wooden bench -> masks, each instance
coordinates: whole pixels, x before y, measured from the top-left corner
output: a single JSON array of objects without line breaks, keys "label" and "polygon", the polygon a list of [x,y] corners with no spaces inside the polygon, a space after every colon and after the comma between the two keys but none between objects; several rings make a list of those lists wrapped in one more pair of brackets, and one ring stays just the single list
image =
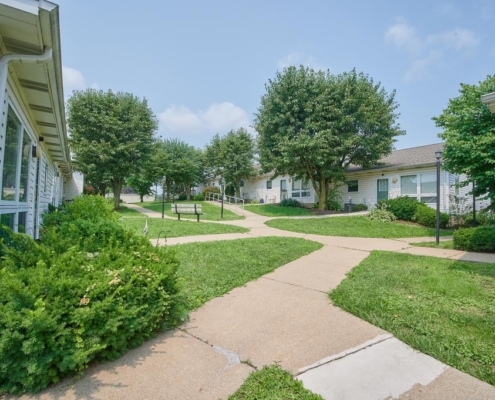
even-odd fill
[{"label": "wooden bench", "polygon": [[172,207],[173,213],[178,215],[178,220],[180,220],[180,216],[181,214],[185,214],[196,215],[197,217],[197,221],[199,222],[200,215],[202,215],[201,209],[201,205],[199,204],[178,204],[176,203],[171,205],[174,207]]}]

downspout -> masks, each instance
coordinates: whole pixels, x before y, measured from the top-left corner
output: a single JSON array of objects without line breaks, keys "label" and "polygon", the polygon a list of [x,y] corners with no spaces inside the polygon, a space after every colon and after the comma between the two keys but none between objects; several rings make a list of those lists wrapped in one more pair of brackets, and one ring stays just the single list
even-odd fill
[{"label": "downspout", "polygon": [[4,55],[0,58],[0,104],[5,105],[6,103],[7,82],[8,76],[8,67],[10,62],[31,63],[44,63],[48,61],[52,58],[52,49],[47,47],[46,46],[44,53],[40,55],[31,55],[15,54],[11,53]]}]

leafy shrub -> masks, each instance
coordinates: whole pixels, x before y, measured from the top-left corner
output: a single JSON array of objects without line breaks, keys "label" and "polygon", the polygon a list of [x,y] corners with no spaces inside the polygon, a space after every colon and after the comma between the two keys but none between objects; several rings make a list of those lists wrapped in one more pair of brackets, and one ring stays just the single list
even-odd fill
[{"label": "leafy shrub", "polygon": [[182,193],[178,196],[178,200],[180,201],[184,201],[187,200],[187,194],[183,193]]},{"label": "leafy shrub", "polygon": [[278,205],[282,207],[301,207],[301,203],[298,201],[292,198],[289,198],[282,200]]},{"label": "leafy shrub", "polygon": [[495,215],[490,211],[483,211],[476,214],[476,224],[473,219],[472,213],[469,214],[464,217],[463,221],[463,225],[466,226],[486,226],[495,225]]},{"label": "leafy shrub", "polygon": [[196,201],[204,201],[205,199],[205,198],[204,194],[200,193],[193,196],[193,200]]},{"label": "leafy shrub", "polygon": [[495,252],[495,227],[491,226],[480,226],[482,227],[470,228],[462,228],[455,231],[453,235],[453,244],[455,249],[470,251],[482,251]]},{"label": "leafy shrub", "polygon": [[[416,210],[416,211],[411,220],[417,223],[426,227],[435,228],[436,226],[436,211],[428,206],[420,203]],[[449,217],[447,214],[440,212],[440,228],[446,228],[449,222]]]},{"label": "leafy shrub", "polygon": [[472,199],[467,196],[461,196],[449,194],[449,200],[450,210],[449,210],[451,222],[452,226],[468,225],[472,225]]},{"label": "leafy shrub", "polygon": [[219,187],[215,186],[206,186],[208,187],[204,187],[202,191],[202,193],[204,196],[206,192],[221,193],[221,191]]},{"label": "leafy shrub", "polygon": [[359,204],[354,204],[352,210],[354,212],[367,211],[368,209],[367,205],[366,204],[358,203]]},{"label": "leafy shrub", "polygon": [[330,189],[327,196],[327,202],[326,200],[327,209],[333,211],[342,211],[343,209],[341,194],[337,187],[333,187],[335,188]]},{"label": "leafy shrub", "polygon": [[381,203],[387,204],[387,209],[391,212],[400,220],[407,221],[411,221],[417,209],[420,204],[416,198],[405,196],[387,200],[382,200]]},{"label": "leafy shrub", "polygon": [[395,215],[391,212],[387,210],[387,206],[384,204],[380,205],[382,206],[372,209],[370,212],[367,216],[368,219],[377,221],[382,222],[391,222],[397,219]]},{"label": "leafy shrub", "polygon": [[247,202],[249,202],[249,204],[260,204],[260,200],[257,198],[253,198],[255,199],[251,199]]},{"label": "leafy shrub", "polygon": [[[178,263],[173,250],[153,247],[145,237],[132,233],[115,220],[113,213],[94,221],[89,213],[77,213],[93,206],[93,198],[78,201],[78,206],[63,214],[63,221],[45,227],[39,244],[28,236],[8,231],[8,240],[0,244],[2,255],[0,271],[0,390],[18,394],[38,391],[66,376],[81,372],[93,361],[114,360],[130,348],[137,346],[160,330],[176,326],[185,315],[183,300],[178,290],[176,272]],[[91,218],[74,218],[75,215],[85,215]]]}]

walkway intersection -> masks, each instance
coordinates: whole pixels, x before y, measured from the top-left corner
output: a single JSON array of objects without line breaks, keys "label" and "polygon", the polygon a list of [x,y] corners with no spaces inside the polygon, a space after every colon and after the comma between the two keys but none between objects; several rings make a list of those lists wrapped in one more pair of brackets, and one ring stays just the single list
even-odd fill
[{"label": "walkway intersection", "polygon": [[[495,399],[495,388],[413,349],[386,332],[332,305],[327,294],[340,283],[348,272],[374,250],[386,250],[482,262],[495,262],[495,255],[490,255],[410,246],[408,242],[430,240],[431,238],[397,240],[333,237],[283,231],[263,225],[269,219],[244,210],[245,220],[218,222],[250,228],[250,233],[170,238],[166,245],[194,242],[268,236],[292,236],[320,242],[324,245],[321,249],[291,262],[260,278],[208,302],[191,314],[190,319],[177,330],[164,333],[113,362],[94,366],[88,369],[81,379],[72,382],[66,381],[37,395],[23,398],[56,399],[210,399],[226,398],[238,388],[253,370],[276,363],[302,381],[304,386],[328,399]],[[161,217],[161,215],[134,205],[127,205],[151,217]]]}]

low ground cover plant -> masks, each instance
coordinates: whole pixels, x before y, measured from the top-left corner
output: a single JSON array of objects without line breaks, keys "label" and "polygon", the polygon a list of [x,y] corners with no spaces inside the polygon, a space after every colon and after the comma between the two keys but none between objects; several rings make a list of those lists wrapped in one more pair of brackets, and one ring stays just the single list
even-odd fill
[{"label": "low ground cover plant", "polygon": [[396,220],[397,218],[392,212],[388,210],[386,204],[382,204],[376,208],[372,209],[367,216],[368,219],[373,221],[384,222],[391,222]]},{"label": "low ground cover plant", "polygon": [[471,263],[389,252],[373,251],[370,256],[349,272],[346,279],[329,295],[333,303],[356,316],[390,332],[399,339],[416,349],[493,385],[495,381],[493,370],[495,363],[495,314],[492,309],[495,299],[495,264]]},{"label": "low ground cover plant", "polygon": [[362,203],[357,203],[359,204],[354,204],[352,208],[352,212],[368,211],[368,207],[367,205]]},{"label": "low ground cover plant", "polygon": [[283,200],[278,204],[280,207],[301,207],[301,203],[298,201],[292,198],[288,198]]},{"label": "low ground cover plant", "polygon": [[261,399],[280,400],[294,399],[303,400],[324,400],[321,396],[313,393],[309,390],[305,389],[301,381],[294,379],[290,373],[284,370],[277,364],[272,366],[265,366],[260,370],[251,373],[241,387],[233,394],[228,397],[228,400],[263,400]]},{"label": "low ground cover plant", "polygon": [[495,226],[479,226],[481,227],[465,228],[461,228],[455,231],[453,235],[453,245],[455,249],[467,251],[490,252],[495,252]]},{"label": "low ground cover plant", "polygon": [[38,391],[66,376],[81,373],[90,362],[115,359],[129,349],[137,346],[160,331],[177,325],[186,315],[183,297],[179,293],[177,282],[178,261],[173,250],[153,247],[147,239],[128,230],[115,219],[119,216],[108,211],[104,198],[90,196],[79,199],[54,215],[46,215],[40,243],[36,242],[26,235],[10,232],[6,241],[0,244],[2,251],[0,274],[0,392],[21,393]]}]

